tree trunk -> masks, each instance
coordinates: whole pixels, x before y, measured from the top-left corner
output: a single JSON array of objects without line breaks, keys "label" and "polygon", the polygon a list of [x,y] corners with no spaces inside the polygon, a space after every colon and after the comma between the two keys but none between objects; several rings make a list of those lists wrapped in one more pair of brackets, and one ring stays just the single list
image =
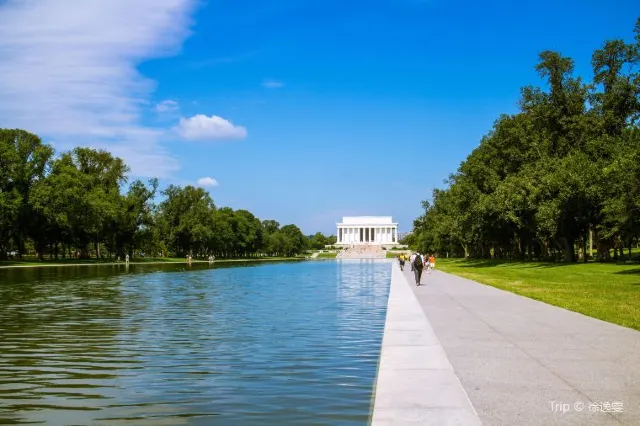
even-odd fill
[{"label": "tree trunk", "polygon": [[568,263],[575,262],[575,251],[574,242],[573,238],[562,237],[561,242],[563,250],[563,261]]},{"label": "tree trunk", "polygon": [[516,255],[519,260],[524,260],[525,256],[525,254],[522,245],[522,237],[516,234],[515,236],[516,248]]},{"label": "tree trunk", "polygon": [[596,231],[594,236],[598,252],[597,257],[598,261],[610,261],[610,242],[607,240],[600,239]]},{"label": "tree trunk", "polygon": [[43,261],[44,259],[44,244],[43,244],[40,242],[35,242],[34,240],[34,247],[36,251],[37,256],[40,261]]}]

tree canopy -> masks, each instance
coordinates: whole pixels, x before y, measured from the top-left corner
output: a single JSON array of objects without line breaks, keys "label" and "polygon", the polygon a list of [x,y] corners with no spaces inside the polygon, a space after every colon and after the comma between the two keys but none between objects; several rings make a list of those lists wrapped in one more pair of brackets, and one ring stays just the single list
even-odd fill
[{"label": "tree canopy", "polygon": [[459,256],[487,258],[529,258],[571,261],[587,258],[587,243],[592,240],[596,247],[599,260],[608,260],[612,249],[615,257],[638,242],[640,235],[640,102],[640,19],[637,20],[634,42],[628,43],[623,40],[606,41],[592,56],[593,81],[587,82],[573,75],[574,60],[552,51],[542,52],[535,68],[545,83],[545,88],[527,86],[521,90],[520,111],[512,115],[503,115],[497,119],[492,129],[447,181],[447,188],[434,190],[430,202],[423,201],[424,213],[414,221],[413,246],[423,251]]},{"label": "tree canopy", "polygon": [[139,180],[128,183],[128,168],[124,161],[103,150],[76,148],[54,158],[54,150],[37,136],[20,129],[0,129],[0,259],[7,257],[8,253],[15,252],[20,256],[32,249],[41,258],[47,254],[53,257],[110,257],[144,254],[151,257],[182,256],[252,257],[259,256],[294,256],[309,248],[322,248],[336,239],[319,233],[307,238],[295,224],[281,226],[276,220],[261,220],[249,211],[216,206],[209,193],[201,188],[190,186],[183,187],[172,185],[160,192],[157,178],[146,183]]}]

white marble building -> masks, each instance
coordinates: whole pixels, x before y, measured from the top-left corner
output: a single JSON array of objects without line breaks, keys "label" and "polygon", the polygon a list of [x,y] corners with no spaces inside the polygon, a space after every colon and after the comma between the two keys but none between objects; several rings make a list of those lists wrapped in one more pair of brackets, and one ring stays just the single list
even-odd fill
[{"label": "white marble building", "polygon": [[394,222],[391,216],[355,216],[353,217],[343,217],[343,221],[337,224],[337,241],[336,245],[390,245],[398,243],[398,224]]}]

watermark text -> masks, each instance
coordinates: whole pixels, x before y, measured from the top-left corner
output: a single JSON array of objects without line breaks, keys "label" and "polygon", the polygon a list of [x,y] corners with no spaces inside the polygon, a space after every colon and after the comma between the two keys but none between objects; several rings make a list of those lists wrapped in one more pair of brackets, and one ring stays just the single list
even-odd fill
[{"label": "watermark text", "polygon": [[600,412],[609,413],[624,412],[624,407],[623,402],[619,401],[615,401],[611,402],[607,401],[588,402],[578,401],[571,403],[556,401],[550,401],[550,407],[552,412],[566,413],[573,412],[582,412],[584,411],[594,413]]}]

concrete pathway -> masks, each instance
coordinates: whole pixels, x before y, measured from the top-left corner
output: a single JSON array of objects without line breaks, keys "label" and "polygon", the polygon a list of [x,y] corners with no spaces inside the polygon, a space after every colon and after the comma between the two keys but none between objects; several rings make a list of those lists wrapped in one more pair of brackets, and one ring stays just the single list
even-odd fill
[{"label": "concrete pathway", "polygon": [[418,302],[409,284],[400,271],[394,261],[379,367],[377,376],[372,421],[372,426],[399,425],[432,425],[437,426],[458,425],[473,426],[480,425],[480,421],[470,402],[447,357]]},{"label": "concrete pathway", "polygon": [[420,305],[435,333],[481,420],[484,425],[640,425],[640,332],[605,322],[455,276],[436,271],[422,278],[423,285],[416,287],[410,268],[405,268],[405,274]]}]

